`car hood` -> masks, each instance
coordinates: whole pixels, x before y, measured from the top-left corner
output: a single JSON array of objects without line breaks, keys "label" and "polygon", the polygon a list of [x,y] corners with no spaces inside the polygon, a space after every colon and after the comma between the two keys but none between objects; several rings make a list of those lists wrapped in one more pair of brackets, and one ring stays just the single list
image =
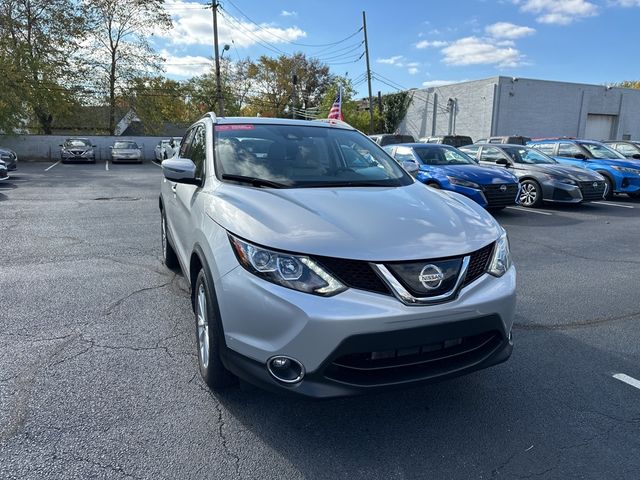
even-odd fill
[{"label": "car hood", "polygon": [[288,189],[262,189],[223,183],[213,193],[207,207],[207,214],[226,230],[244,239],[266,247],[292,252],[369,261],[382,261],[437,258],[470,253],[496,240],[502,229],[493,218],[478,205],[458,194],[434,190],[416,182],[406,187],[378,188],[363,187]]},{"label": "car hood", "polygon": [[600,176],[589,170],[580,167],[567,165],[553,164],[537,164],[535,165],[524,165],[524,169],[534,172],[539,172],[558,177],[569,178],[578,181],[592,181],[601,180]]},{"label": "car hood", "polygon": [[441,173],[445,175],[452,176],[480,184],[491,184],[514,183],[518,182],[517,178],[510,172],[506,169],[501,167],[478,165],[454,165],[446,166],[424,165],[419,168],[424,171]]}]

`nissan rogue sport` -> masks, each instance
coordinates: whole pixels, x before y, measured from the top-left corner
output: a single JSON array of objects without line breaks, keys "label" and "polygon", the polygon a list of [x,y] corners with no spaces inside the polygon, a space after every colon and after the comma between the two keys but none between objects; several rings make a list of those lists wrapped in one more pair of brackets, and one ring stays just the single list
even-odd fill
[{"label": "nissan rogue sport", "polygon": [[241,379],[267,389],[285,391],[312,397],[335,397],[422,384],[461,375],[505,361],[511,355],[516,273],[512,264],[506,232],[481,206],[461,195],[429,188],[416,181],[370,139],[343,122],[290,120],[263,118],[217,118],[210,112],[188,129],[177,155],[162,162],[163,177],[159,201],[164,264],[172,268],[180,267],[191,286],[200,374],[211,389],[221,389]]}]

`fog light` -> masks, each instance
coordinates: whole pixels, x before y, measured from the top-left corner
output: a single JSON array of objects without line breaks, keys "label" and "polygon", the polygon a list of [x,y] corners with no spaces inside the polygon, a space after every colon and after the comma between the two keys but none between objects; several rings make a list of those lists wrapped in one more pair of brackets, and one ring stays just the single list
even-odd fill
[{"label": "fog light", "polygon": [[267,364],[267,368],[270,374],[279,381],[292,384],[301,381],[304,376],[304,368],[301,363],[291,357],[281,356],[275,356],[268,360]]}]

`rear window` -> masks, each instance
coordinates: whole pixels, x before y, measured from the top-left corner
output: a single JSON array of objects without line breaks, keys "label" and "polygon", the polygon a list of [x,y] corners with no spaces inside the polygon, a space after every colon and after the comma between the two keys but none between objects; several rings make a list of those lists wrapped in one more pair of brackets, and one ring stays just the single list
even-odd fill
[{"label": "rear window", "polygon": [[383,136],[379,142],[381,146],[389,145],[393,144],[410,143],[414,143],[414,138],[409,135],[390,135],[386,136]]}]

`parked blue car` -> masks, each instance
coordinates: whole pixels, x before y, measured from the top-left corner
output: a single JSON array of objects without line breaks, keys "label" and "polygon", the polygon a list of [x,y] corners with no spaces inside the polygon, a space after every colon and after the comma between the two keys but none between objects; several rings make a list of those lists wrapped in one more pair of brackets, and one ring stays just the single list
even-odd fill
[{"label": "parked blue car", "polygon": [[527,144],[552,157],[561,163],[587,168],[595,171],[604,176],[607,183],[606,199],[611,199],[615,193],[624,193],[635,199],[640,198],[640,160],[628,159],[618,152],[599,142],[583,140],[564,139],[533,141]]},{"label": "parked blue car", "polygon": [[516,204],[519,197],[519,183],[517,177],[504,169],[500,168],[479,165],[476,161],[456,148],[441,144],[409,143],[411,144],[390,145],[384,148],[398,163],[409,162],[416,162],[419,167],[416,178],[427,185],[433,187],[457,192],[470,198],[487,209],[500,209]]}]

